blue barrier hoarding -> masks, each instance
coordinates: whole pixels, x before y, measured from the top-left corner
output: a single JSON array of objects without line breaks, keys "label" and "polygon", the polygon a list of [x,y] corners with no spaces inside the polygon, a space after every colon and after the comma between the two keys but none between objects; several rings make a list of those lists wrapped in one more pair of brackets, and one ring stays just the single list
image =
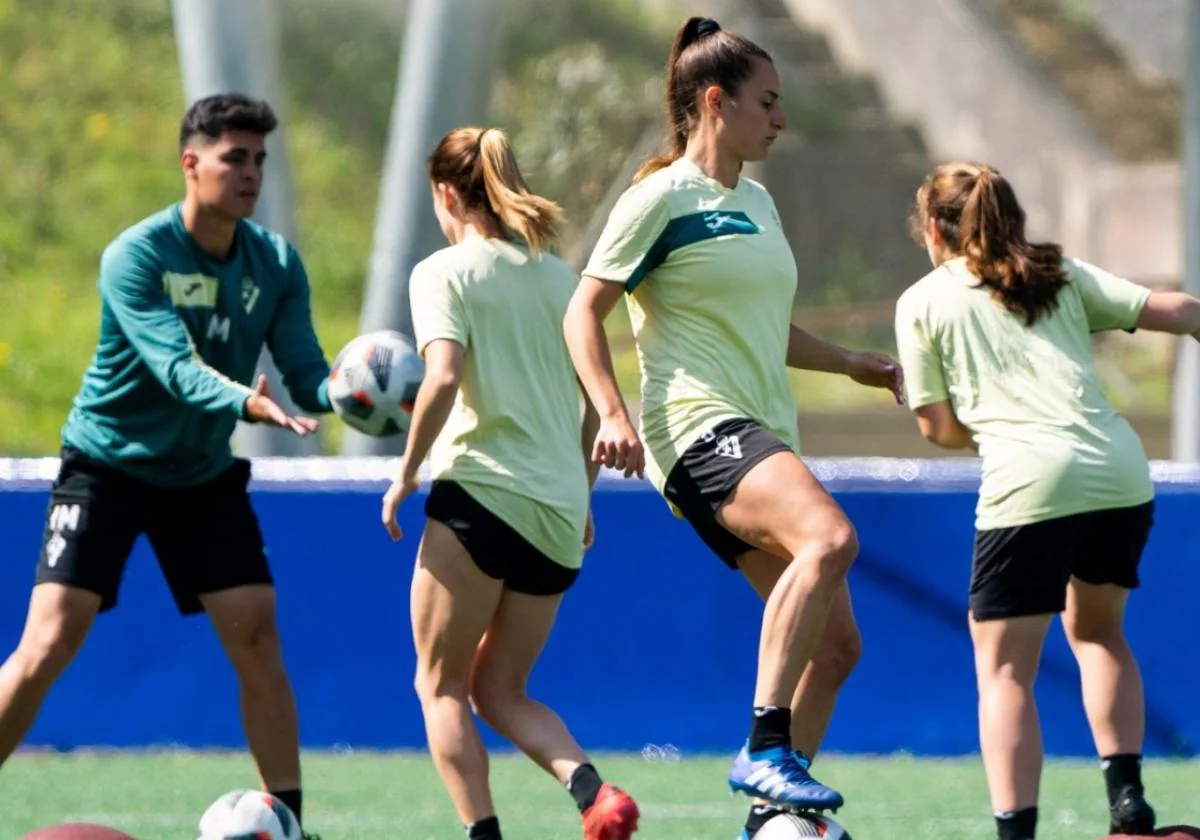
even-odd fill
[{"label": "blue barrier hoarding", "polygon": [[[587,749],[640,749],[647,744],[673,744],[685,753],[734,751],[748,728],[761,605],[740,576],[727,570],[643,482],[602,481],[593,497],[598,537],[531,683],[531,693],[556,707]],[[422,748],[425,734],[412,684],[414,658],[408,620],[408,585],[423,518],[420,494],[401,512],[406,539],[392,544],[377,518],[387,464],[350,465],[317,460],[307,465],[256,462],[253,490],[277,580],[281,634],[300,709],[302,740],[307,747]],[[974,672],[965,620],[977,472],[967,461],[817,461],[811,462],[855,522],[863,549],[850,575],[853,600],[864,643],[864,655],[840,700],[825,748],[834,752],[957,755],[977,752]],[[26,743],[66,749],[82,746],[242,747],[235,681],[206,620],[179,618],[146,543],[140,541],[131,559],[116,611],[100,617],[84,649],[54,690]],[[1189,756],[1200,741],[1200,715],[1191,699],[1200,693],[1200,669],[1192,649],[1199,623],[1194,603],[1200,588],[1200,530],[1194,527],[1200,483],[1190,471],[1159,463],[1157,522],[1143,566],[1143,588],[1132,598],[1127,627],[1147,684],[1148,754]],[[10,650],[19,638],[38,551],[52,463],[0,466],[0,525],[6,538],[0,568],[0,646]],[[1048,753],[1089,757],[1094,752],[1079,698],[1078,671],[1056,624],[1037,688]]]}]

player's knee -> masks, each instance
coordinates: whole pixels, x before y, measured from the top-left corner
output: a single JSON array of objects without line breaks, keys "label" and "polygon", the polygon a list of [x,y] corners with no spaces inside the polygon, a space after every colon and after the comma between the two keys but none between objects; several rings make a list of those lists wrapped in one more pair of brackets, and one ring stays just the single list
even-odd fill
[{"label": "player's knee", "polygon": [[25,678],[34,681],[53,680],[63,671],[79,651],[86,637],[86,628],[72,626],[69,621],[27,630],[14,655]]},{"label": "player's knee", "polygon": [[470,702],[477,715],[495,728],[498,722],[503,720],[507,710],[525,696],[524,686],[511,680],[501,679],[489,674],[480,674],[473,679],[470,688]]},{"label": "player's knee", "polygon": [[1110,615],[1098,616],[1077,616],[1070,620],[1064,622],[1064,629],[1068,638],[1072,645],[1083,644],[1099,645],[1105,647],[1116,647],[1125,644],[1123,624],[1119,618]]},{"label": "player's knee", "polygon": [[810,547],[817,555],[817,571],[822,577],[830,579],[841,579],[845,577],[858,554],[859,546],[857,535],[851,523],[843,516],[831,516],[823,522],[808,539]]},{"label": "player's knee", "polygon": [[425,704],[444,697],[453,697],[465,702],[468,698],[469,688],[467,678],[451,674],[441,669],[424,667],[419,663],[414,680],[414,689],[420,701]]},{"label": "player's knee", "polygon": [[251,621],[238,633],[228,641],[228,652],[235,668],[243,678],[260,678],[273,677],[283,671],[283,663],[280,639],[276,626],[270,621]]}]

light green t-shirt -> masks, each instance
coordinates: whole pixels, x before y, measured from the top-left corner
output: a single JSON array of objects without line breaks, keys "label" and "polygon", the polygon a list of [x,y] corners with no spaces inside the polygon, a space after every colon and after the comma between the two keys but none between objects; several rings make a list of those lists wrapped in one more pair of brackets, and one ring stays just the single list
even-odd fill
[{"label": "light green t-shirt", "polygon": [[410,296],[416,343],[421,354],[433,340],[450,339],[464,347],[463,375],[451,414],[430,455],[432,478],[453,481],[551,559],[571,569],[580,567],[589,491],[581,441],[582,401],[576,377],[564,340],[562,322],[578,278],[565,262],[547,253],[533,258],[526,248],[496,239],[470,239],[438,251],[414,267],[410,282]]},{"label": "light green t-shirt", "polygon": [[629,188],[616,203],[583,274],[600,280],[624,283],[641,373],[641,432],[647,451],[648,474],[659,491],[679,457],[698,438],[724,420],[743,417],[754,420],[799,452],[795,404],[787,374],[786,355],[798,271],[771,196],[760,184],[742,176],[732,190],[707,176],[691,162],[682,158]]},{"label": "light green t-shirt", "polygon": [[1150,291],[1077,260],[1064,260],[1070,284],[1059,293],[1057,309],[1030,327],[992,298],[960,259],[948,261],[905,291],[897,303],[895,331],[911,409],[949,399],[957,418],[973,433],[982,461],[982,478],[975,525],[981,530],[1011,527],[1090,511],[1136,505],[1154,498],[1148,462],[1138,435],[1107,401],[1094,365],[1091,333],[1116,329],[1133,330]]}]

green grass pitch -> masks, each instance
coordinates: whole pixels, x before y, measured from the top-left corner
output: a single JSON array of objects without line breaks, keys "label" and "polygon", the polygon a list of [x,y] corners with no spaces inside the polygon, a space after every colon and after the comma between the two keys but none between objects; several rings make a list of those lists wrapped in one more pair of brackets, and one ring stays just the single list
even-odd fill
[{"label": "green grass pitch", "polygon": [[[175,752],[84,752],[69,754],[20,752],[0,771],[0,840],[15,840],[36,827],[69,820],[98,822],[125,830],[139,840],[194,840],[198,818],[209,802],[228,789],[256,786],[249,758],[239,754]],[[903,756],[870,758],[829,755],[817,762],[818,777],[843,791],[849,803],[837,817],[858,840],[988,840],[994,836],[980,760],[919,760]],[[406,840],[460,840],[464,835],[427,756],[419,753],[306,753],[305,826],[328,840],[399,838]],[[722,757],[686,757],[680,761],[648,761],[639,755],[595,755],[601,775],[633,792],[644,812],[638,840],[735,840],[744,816],[746,800],[729,795],[725,780],[729,759]],[[568,795],[525,758],[501,753],[492,761],[492,783],[505,837],[514,840],[571,840],[580,836],[578,817]],[[1094,761],[1051,761],[1043,778],[1040,839],[1100,838],[1106,831],[1101,773]],[[1200,762],[1148,761],[1145,773],[1148,792],[1164,824],[1200,820]]]}]

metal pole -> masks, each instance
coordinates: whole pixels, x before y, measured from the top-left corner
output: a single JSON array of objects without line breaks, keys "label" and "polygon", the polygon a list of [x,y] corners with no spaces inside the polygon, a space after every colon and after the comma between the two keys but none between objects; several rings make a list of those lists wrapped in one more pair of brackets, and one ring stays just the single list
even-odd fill
[{"label": "metal pole", "polygon": [[[415,263],[446,244],[433,213],[425,162],[437,141],[453,127],[482,122],[488,111],[502,0],[410,0],[380,192],[372,252],[359,332],[391,328],[411,337],[412,327],[408,298],[408,277]],[[342,453],[356,456],[401,454],[404,445],[401,438],[373,438],[346,428]]]},{"label": "metal pole", "polygon": [[[1187,35],[1186,57],[1184,135],[1182,161],[1184,174],[1183,227],[1185,263],[1183,291],[1200,297],[1200,0],[1188,0],[1186,29]],[[1200,461],[1200,343],[1189,336],[1180,338],[1173,389],[1172,457],[1176,460],[1193,462]]]},{"label": "metal pole", "polygon": [[[280,127],[267,138],[268,165],[254,220],[296,242],[293,193],[288,160],[279,55],[280,39],[277,0],[173,0],[174,28],[187,104],[216,93],[239,92],[267,100],[280,118]],[[235,436],[236,449],[243,455],[315,455],[321,452],[318,435],[303,439],[265,426],[239,423]],[[280,377],[265,349],[259,361],[259,371],[267,376],[273,398],[289,413],[297,410],[284,389]]]}]

